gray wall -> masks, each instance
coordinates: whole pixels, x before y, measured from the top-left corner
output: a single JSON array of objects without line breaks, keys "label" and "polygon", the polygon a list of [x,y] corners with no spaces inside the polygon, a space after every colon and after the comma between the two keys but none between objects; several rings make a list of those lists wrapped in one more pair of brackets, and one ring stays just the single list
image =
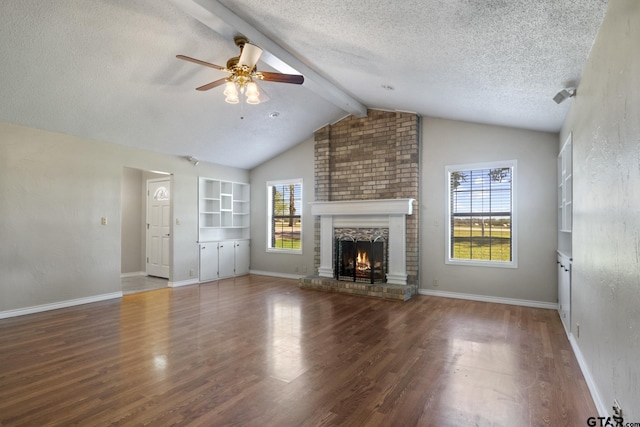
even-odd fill
[{"label": "gray wall", "polygon": [[[176,283],[197,279],[189,275],[189,270],[198,271],[197,219],[198,175],[244,182],[248,182],[248,171],[200,162],[200,166],[194,167],[182,157],[161,154],[0,122],[0,242],[0,312],[120,292],[121,254],[121,183],[123,167],[165,171],[173,174],[173,219],[180,219],[181,225],[173,225],[172,273],[170,281]],[[99,225],[101,217],[108,217],[108,226]]]},{"label": "gray wall", "polygon": [[[573,270],[572,275],[572,334],[598,391],[600,406],[609,412],[615,398],[624,410],[625,422],[640,422],[640,287],[640,56],[637,51],[640,38],[640,3],[636,0],[612,0],[595,42],[577,92],[562,130],[560,141],[564,141],[569,132],[573,132],[573,195],[574,210],[572,237]],[[581,324],[579,335],[576,324]]]},{"label": "gray wall", "polygon": [[[308,203],[314,201],[314,138],[312,137],[273,159],[255,168],[251,172],[251,272],[263,272],[276,273],[281,275],[306,276],[314,273],[314,218],[311,214]],[[267,181],[303,178],[302,254],[267,253],[267,247]]]},{"label": "gray wall", "polygon": [[122,216],[121,231],[121,273],[132,273],[145,271],[145,266],[143,262],[143,225],[141,219],[144,214],[142,183],[142,170],[125,167],[122,172],[121,195]]},{"label": "gray wall", "polygon": [[[421,192],[420,281],[421,289],[442,292],[449,292],[552,303],[557,303],[556,250],[557,220],[556,197],[556,180],[557,134],[546,133],[432,118],[423,118],[421,160]],[[446,210],[447,196],[445,170],[446,165],[517,159],[517,219],[518,269],[449,265],[445,265],[446,245]],[[434,286],[434,280],[438,280],[438,287]]]}]

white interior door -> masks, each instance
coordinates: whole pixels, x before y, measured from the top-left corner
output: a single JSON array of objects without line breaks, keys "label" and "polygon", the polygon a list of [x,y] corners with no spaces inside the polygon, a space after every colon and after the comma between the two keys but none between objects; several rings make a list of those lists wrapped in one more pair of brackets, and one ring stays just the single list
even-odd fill
[{"label": "white interior door", "polygon": [[171,220],[170,215],[170,201],[171,193],[170,180],[165,178],[147,180],[147,241],[146,250],[147,256],[146,271],[147,275],[169,278],[170,269],[169,257]]}]

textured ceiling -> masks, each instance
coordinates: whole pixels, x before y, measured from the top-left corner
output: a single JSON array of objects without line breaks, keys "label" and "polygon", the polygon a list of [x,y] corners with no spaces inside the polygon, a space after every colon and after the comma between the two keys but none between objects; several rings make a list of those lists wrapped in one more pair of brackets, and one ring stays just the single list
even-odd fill
[{"label": "textured ceiling", "polygon": [[[301,86],[265,82],[261,83],[271,100],[258,106],[225,104],[221,88],[199,93],[193,88],[224,76],[222,72],[175,59],[179,53],[222,65],[238,52],[233,42],[193,16],[185,5],[193,0],[57,0],[54,6],[40,0],[7,0],[0,3],[0,120],[99,140],[250,169],[310,136],[314,130],[347,114],[309,84]],[[606,0],[407,0],[392,3],[372,0],[343,1],[221,0],[233,13],[368,108],[409,111],[424,115],[555,132],[559,130],[571,100],[557,106],[551,99],[563,86],[576,86],[606,9]],[[274,70],[262,61],[257,64],[260,70]],[[277,118],[268,117],[274,111],[280,112]]]}]

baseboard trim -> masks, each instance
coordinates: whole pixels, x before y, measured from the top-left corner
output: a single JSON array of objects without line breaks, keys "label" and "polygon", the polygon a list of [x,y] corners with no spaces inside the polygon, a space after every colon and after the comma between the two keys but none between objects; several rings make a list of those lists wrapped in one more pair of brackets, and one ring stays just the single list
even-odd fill
[{"label": "baseboard trim", "polygon": [[120,291],[111,293],[75,299],[40,305],[11,310],[3,311],[0,312],[0,319],[14,317],[52,310],[102,301],[112,299],[121,298],[124,294]]},{"label": "baseboard trim", "polygon": [[418,292],[420,295],[424,295],[441,297],[462,299],[485,302],[513,305],[556,310],[558,309],[558,305],[555,303],[551,303],[538,301],[517,299],[498,297],[461,293],[456,292],[438,291],[426,289],[419,289]]},{"label": "baseboard trim", "polygon": [[195,278],[194,279],[190,279],[181,281],[174,281],[176,282],[169,281],[168,284],[169,287],[179,287],[192,285],[196,284],[200,284],[199,279]]},{"label": "baseboard trim", "polygon": [[568,332],[568,337],[575,356],[582,372],[597,410],[600,417],[609,417],[610,415],[607,405],[604,404],[596,384],[591,374],[585,359],[584,358],[576,340],[572,334]]},{"label": "baseboard trim", "polygon": [[282,278],[293,279],[299,279],[307,276],[305,275],[301,275],[285,273],[274,272],[255,270],[250,270],[250,274],[260,275],[265,276]]},{"label": "baseboard trim", "polygon": [[142,276],[146,276],[146,272],[142,271],[139,271],[137,272],[121,273],[121,278],[138,277]]}]

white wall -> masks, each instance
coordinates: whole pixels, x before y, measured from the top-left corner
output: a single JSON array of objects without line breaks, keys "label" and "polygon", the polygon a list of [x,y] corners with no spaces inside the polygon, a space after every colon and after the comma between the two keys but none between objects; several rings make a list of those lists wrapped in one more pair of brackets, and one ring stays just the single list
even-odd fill
[{"label": "white wall", "polygon": [[[197,279],[189,275],[190,270],[198,271],[197,218],[197,175],[248,182],[248,171],[200,162],[200,166],[194,167],[182,157],[161,154],[0,122],[0,242],[0,312],[19,309],[120,292],[121,252],[121,183],[123,167],[165,171],[173,174],[173,219],[180,219],[181,225],[173,225],[172,282],[177,283]],[[108,225],[100,226],[100,217],[107,217]]]},{"label": "white wall", "polygon": [[[609,412],[615,398],[624,410],[624,422],[640,422],[640,287],[640,56],[637,51],[640,38],[640,3],[636,0],[612,0],[592,50],[580,84],[560,136],[560,141],[564,141],[569,132],[573,132],[573,198],[574,210],[572,240],[573,269],[572,274],[572,334],[596,387],[600,407]],[[577,324],[581,324],[578,337]]]},{"label": "white wall", "polygon": [[[309,203],[315,200],[314,187],[314,137],[307,140],[278,156],[253,169],[251,175],[251,270],[257,272],[267,272],[284,275],[305,276],[314,274],[314,218],[311,214]],[[303,225],[302,236],[302,254],[267,253],[266,249],[267,245],[267,181],[290,179],[303,178],[303,204],[302,221]]]},{"label": "white wall", "polygon": [[[442,292],[449,292],[550,303],[557,303],[556,250],[557,220],[556,197],[556,160],[558,151],[556,134],[546,133],[432,118],[423,118],[422,123],[420,213],[420,289]],[[449,265],[445,264],[446,246],[446,208],[447,198],[445,166],[450,165],[517,159],[517,219],[518,269]],[[438,280],[438,287],[434,286],[434,280]]]}]

